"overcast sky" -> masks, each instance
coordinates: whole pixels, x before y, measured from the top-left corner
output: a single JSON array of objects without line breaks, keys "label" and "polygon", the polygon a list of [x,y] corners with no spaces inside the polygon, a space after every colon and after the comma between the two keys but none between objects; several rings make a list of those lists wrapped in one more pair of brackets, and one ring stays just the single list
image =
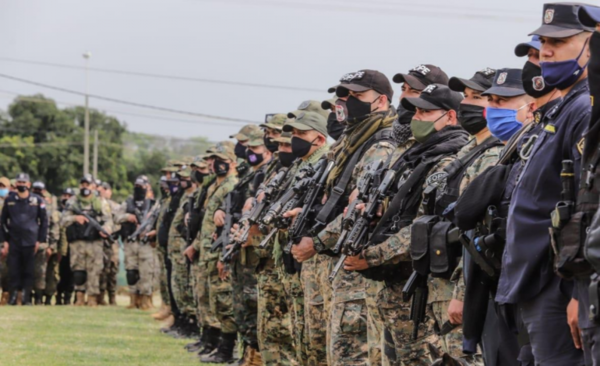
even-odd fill
[{"label": "overcast sky", "polygon": [[[482,68],[521,67],[525,61],[514,56],[514,45],[530,38],[526,35],[541,23],[543,0],[183,0],[0,0],[0,73],[54,86],[83,92],[85,88],[84,51],[91,51],[90,68],[104,69],[196,79],[195,81],[89,71],[89,92],[96,95],[195,113],[261,122],[265,114],[292,111],[305,99],[328,99],[326,89],[335,84],[342,74],[364,68],[378,69],[389,77],[423,63],[439,65],[451,76],[469,77]],[[225,139],[244,123],[169,113],[91,99],[91,105],[117,117],[135,131],[179,137],[206,136],[213,140]],[[82,97],[0,77],[0,108],[5,110],[15,94],[43,93],[65,106],[84,102]],[[61,68],[21,62],[15,60],[70,65],[76,68]],[[394,83],[396,104],[400,88]]]}]

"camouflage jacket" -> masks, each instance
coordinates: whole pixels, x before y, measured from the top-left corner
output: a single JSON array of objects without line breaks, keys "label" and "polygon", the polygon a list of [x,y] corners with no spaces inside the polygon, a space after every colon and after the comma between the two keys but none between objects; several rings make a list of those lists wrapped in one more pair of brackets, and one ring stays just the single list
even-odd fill
[{"label": "camouflage jacket", "polygon": [[65,209],[62,213],[60,222],[60,226],[66,228],[73,224],[75,222],[76,214],[68,208],[74,205],[83,210],[94,210],[99,214],[98,221],[106,231],[110,233],[114,232],[114,226],[110,208],[106,202],[97,197],[93,197],[90,199],[83,199],[79,196],[73,196],[68,201]]}]

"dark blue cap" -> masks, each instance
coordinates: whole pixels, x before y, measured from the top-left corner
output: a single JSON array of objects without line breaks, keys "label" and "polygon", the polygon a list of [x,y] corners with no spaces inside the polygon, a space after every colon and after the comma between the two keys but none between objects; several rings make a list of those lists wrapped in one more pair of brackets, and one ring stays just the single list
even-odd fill
[{"label": "dark blue cap", "polygon": [[16,182],[29,182],[30,180],[30,178],[28,174],[26,173],[20,173],[15,177]]},{"label": "dark blue cap", "polygon": [[517,57],[520,57],[527,56],[528,53],[530,48],[533,48],[539,51],[541,46],[540,39],[539,41],[539,36],[535,35],[534,35],[531,40],[531,41],[523,43],[518,44],[515,48],[514,52]]},{"label": "dark blue cap", "polygon": [[585,31],[591,32],[594,31],[594,27],[586,27],[580,22],[578,14],[581,7],[586,4],[576,3],[550,3],[544,4],[542,20],[542,25],[529,35],[535,35],[553,38],[567,38],[576,35]]},{"label": "dark blue cap", "polygon": [[504,97],[513,97],[526,94],[522,84],[522,69],[512,69],[506,68],[504,69],[498,69],[491,88],[485,91],[482,95],[496,95]]},{"label": "dark blue cap", "polygon": [[584,26],[591,27],[596,27],[596,24],[600,23],[600,8],[593,6],[586,5],[580,7],[578,15],[580,21]]}]

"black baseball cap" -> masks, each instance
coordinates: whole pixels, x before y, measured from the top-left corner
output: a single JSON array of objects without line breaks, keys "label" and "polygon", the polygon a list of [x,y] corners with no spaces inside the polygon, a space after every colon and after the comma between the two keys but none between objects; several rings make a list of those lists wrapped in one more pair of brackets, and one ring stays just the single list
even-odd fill
[{"label": "black baseball cap", "polygon": [[600,8],[598,7],[587,5],[583,5],[579,8],[578,17],[580,22],[586,27],[595,28],[596,24],[600,23]]},{"label": "black baseball cap", "polygon": [[345,84],[347,84],[350,78],[348,77],[353,74],[355,73],[345,73],[339,80],[339,84],[328,88],[328,93],[334,93],[340,85]]},{"label": "black baseball cap", "polygon": [[532,37],[531,41],[518,44],[515,48],[514,52],[517,57],[521,57],[526,56],[529,52],[530,49],[533,48],[539,51],[541,47],[541,43],[539,39],[539,36],[536,35],[532,36]]},{"label": "black baseball cap", "polygon": [[492,85],[491,88],[487,89],[482,95],[488,95],[492,94],[504,97],[513,97],[525,94],[527,94],[523,88],[522,79],[522,69],[513,69],[505,68],[496,70],[496,76]]},{"label": "black baseball cap", "polygon": [[388,100],[392,100],[393,92],[390,81],[385,75],[378,71],[365,69],[366,70],[360,70],[356,72],[347,74],[342,77],[346,83],[340,83],[335,90],[338,97],[343,97],[348,95],[348,91],[361,92],[369,90],[373,90],[383,95],[387,96]]},{"label": "black baseball cap", "polygon": [[424,89],[427,85],[436,84],[448,85],[449,79],[446,73],[437,66],[428,64],[421,64],[411,69],[407,74],[399,73],[392,78],[395,83],[407,83],[412,88],[420,91]]},{"label": "black baseball cap", "polygon": [[15,181],[18,182],[29,182],[30,180],[30,178],[28,174],[26,173],[20,173],[16,176]]},{"label": "black baseball cap", "polygon": [[451,90],[447,85],[437,84],[431,84],[424,88],[419,97],[411,97],[403,98],[401,101],[402,106],[408,110],[414,111],[418,108],[426,110],[453,110],[457,111],[463,98],[461,93]]},{"label": "black baseball cap", "polygon": [[593,32],[595,28],[584,26],[579,19],[579,9],[586,4],[566,2],[562,3],[550,3],[544,4],[543,10],[542,25],[537,29],[528,35],[535,35],[553,38],[565,38],[573,36],[586,31]]},{"label": "black baseball cap", "polygon": [[490,68],[486,68],[476,72],[472,78],[468,79],[464,79],[456,77],[450,78],[448,85],[451,90],[458,92],[464,92],[466,87],[482,92],[490,88],[492,84],[496,71]]}]

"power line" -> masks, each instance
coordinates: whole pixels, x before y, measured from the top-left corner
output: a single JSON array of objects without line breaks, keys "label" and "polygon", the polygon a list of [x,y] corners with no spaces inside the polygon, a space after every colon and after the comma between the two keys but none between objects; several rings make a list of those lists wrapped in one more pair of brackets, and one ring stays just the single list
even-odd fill
[{"label": "power line", "polygon": [[[101,100],[148,109],[163,111],[171,113],[189,115],[197,117],[236,122],[247,124],[249,123],[256,124],[261,123],[261,122],[235,118],[211,115],[179,110],[175,109],[150,105],[141,103],[126,101],[114,98],[101,96],[92,94],[87,95],[91,98]],[[38,86],[62,92],[81,96],[85,96],[85,93],[69,89],[54,86],[5,74],[0,73],[0,78],[3,78],[24,83]]]},{"label": "power line", "polygon": [[[184,76],[170,75],[113,69],[97,68],[91,67],[87,69],[89,71],[121,75],[156,78],[178,81],[196,82],[248,87],[274,89],[294,91],[313,92],[323,93],[325,89],[322,89],[299,87],[265,84],[243,82],[201,78]],[[0,61],[14,62],[16,63],[36,65],[75,70],[85,70],[85,67],[58,63],[45,62],[2,57],[0,57]]]}]

